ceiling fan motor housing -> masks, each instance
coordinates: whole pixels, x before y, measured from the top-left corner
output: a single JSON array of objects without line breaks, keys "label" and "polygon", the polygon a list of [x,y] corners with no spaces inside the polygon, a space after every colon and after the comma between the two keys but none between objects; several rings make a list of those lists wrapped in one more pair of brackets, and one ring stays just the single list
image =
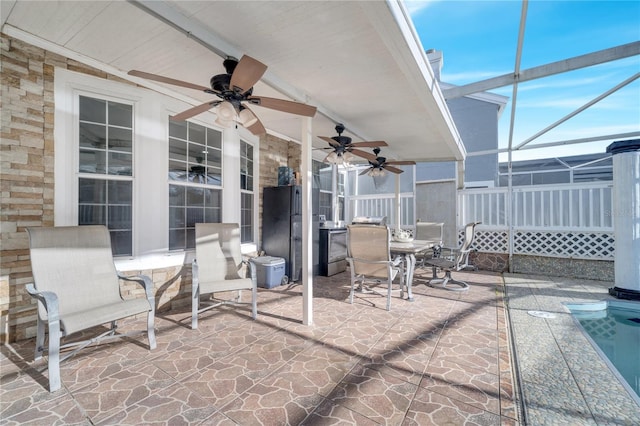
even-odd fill
[{"label": "ceiling fan motor housing", "polygon": [[230,75],[233,74],[238,63],[238,59],[234,57],[229,56],[223,61],[223,65],[226,71],[226,73]]},{"label": "ceiling fan motor housing", "polygon": [[348,145],[351,144],[352,139],[350,137],[344,136],[342,136],[338,135],[340,136],[335,136],[331,138],[342,146]]},{"label": "ceiling fan motor housing", "polygon": [[212,77],[210,81],[210,85],[215,94],[219,97],[233,104],[236,109],[238,109],[241,101],[245,100],[249,96],[253,93],[253,87],[252,87],[243,93],[238,93],[230,89],[231,74],[220,74]]}]

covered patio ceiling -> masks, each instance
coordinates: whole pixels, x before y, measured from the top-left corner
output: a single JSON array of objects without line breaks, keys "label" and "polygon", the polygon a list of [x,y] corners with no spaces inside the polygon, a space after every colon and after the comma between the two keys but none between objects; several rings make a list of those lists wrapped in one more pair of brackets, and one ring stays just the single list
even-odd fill
[{"label": "covered patio ceiling", "polygon": [[[89,2],[2,0],[2,32],[8,35],[89,64],[121,77],[196,105],[211,100],[212,96],[198,91],[155,83],[126,75],[129,70],[136,69],[206,86],[211,76],[225,72],[221,62],[228,55],[240,58],[244,53],[268,65],[267,73],[254,88],[254,94],[296,100],[316,106],[319,110],[313,121],[313,145],[318,148],[328,146],[316,136],[333,136],[335,124],[341,121],[346,127],[346,135],[358,140],[385,140],[389,145],[382,153],[390,159],[425,161],[463,160],[465,156],[464,148],[410,19],[401,1],[395,0],[362,2],[346,1],[95,1]],[[253,109],[271,134],[297,141],[301,139],[301,117],[257,107]]]}]

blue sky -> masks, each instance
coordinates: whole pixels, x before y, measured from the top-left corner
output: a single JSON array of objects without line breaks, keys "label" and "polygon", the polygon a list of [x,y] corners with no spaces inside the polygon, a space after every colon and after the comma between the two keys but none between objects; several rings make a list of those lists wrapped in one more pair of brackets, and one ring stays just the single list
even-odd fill
[{"label": "blue sky", "polygon": [[[513,72],[515,63],[522,4],[521,0],[481,1],[444,0],[440,1],[405,0],[405,5],[409,11],[424,48],[440,50],[443,54],[442,82],[461,85]],[[529,0],[521,64],[522,70],[640,40],[640,0],[624,1],[553,1]],[[517,145],[640,71],[640,56],[629,58],[519,84],[518,89],[513,144]],[[640,78],[540,137],[531,144],[636,131],[640,131]],[[591,152],[603,152],[612,141],[607,141],[524,151],[514,154],[514,160],[569,155]],[[508,143],[511,106],[509,101],[499,123],[499,147],[506,147]],[[512,85],[490,91],[512,99]]]}]

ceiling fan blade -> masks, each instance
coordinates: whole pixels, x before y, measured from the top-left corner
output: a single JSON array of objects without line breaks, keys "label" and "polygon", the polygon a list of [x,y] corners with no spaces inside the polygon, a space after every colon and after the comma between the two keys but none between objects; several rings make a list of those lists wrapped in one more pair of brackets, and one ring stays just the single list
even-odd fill
[{"label": "ceiling fan blade", "polygon": [[350,146],[357,147],[377,147],[388,146],[387,142],[381,141],[365,141],[363,142],[355,142],[350,144]]},{"label": "ceiling fan blade", "polygon": [[256,135],[260,135],[266,133],[266,129],[265,128],[259,119],[258,118],[256,122],[255,123],[248,127],[247,128],[252,134]]},{"label": "ceiling fan blade", "polygon": [[247,97],[247,101],[254,105],[262,106],[262,107],[304,116],[313,117],[316,112],[316,107],[297,102],[273,98],[256,96]]},{"label": "ceiling fan blade", "polygon": [[178,86],[193,89],[210,93],[214,92],[208,87],[202,86],[183,81],[170,78],[137,70],[132,70],[127,73],[130,75],[147,79],[159,82]]},{"label": "ceiling fan blade", "polygon": [[211,101],[206,103],[193,107],[175,115],[170,117],[171,120],[176,121],[183,121],[194,116],[206,111],[218,105],[222,101]]},{"label": "ceiling fan blade", "polygon": [[387,161],[386,164],[399,165],[416,165],[416,162],[407,160],[408,161]]},{"label": "ceiling fan blade", "polygon": [[382,167],[386,170],[390,171],[397,174],[403,173],[404,171],[398,168],[391,166],[386,165],[388,164],[384,164]]},{"label": "ceiling fan blade", "polygon": [[264,74],[266,72],[267,66],[259,61],[244,54],[236,66],[231,77],[230,84],[230,88],[239,93],[244,93],[257,83]]},{"label": "ceiling fan blade", "polygon": [[352,149],[348,151],[353,154],[366,159],[370,161],[374,162],[378,161],[375,159],[377,158],[374,154],[364,151],[356,149]]},{"label": "ceiling fan blade", "polygon": [[367,174],[371,169],[370,167],[368,168],[367,168],[362,171],[358,174],[359,176]]},{"label": "ceiling fan blade", "polygon": [[321,136],[317,136],[321,139],[325,141],[331,145],[331,146],[338,147],[341,145],[330,137]]}]

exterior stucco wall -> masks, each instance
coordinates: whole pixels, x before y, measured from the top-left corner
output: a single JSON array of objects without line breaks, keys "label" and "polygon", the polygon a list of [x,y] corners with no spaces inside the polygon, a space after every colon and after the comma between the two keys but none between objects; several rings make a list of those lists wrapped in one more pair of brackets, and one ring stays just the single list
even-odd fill
[{"label": "exterior stucco wall", "polygon": [[[498,145],[498,105],[480,100],[465,97],[446,101],[462,140],[468,153],[497,149]],[[498,174],[498,153],[475,156],[466,156],[464,182],[496,182]],[[449,179],[454,179],[456,171],[455,162],[443,162],[441,163],[422,163],[417,165],[416,178],[418,182],[423,181]]]}]

